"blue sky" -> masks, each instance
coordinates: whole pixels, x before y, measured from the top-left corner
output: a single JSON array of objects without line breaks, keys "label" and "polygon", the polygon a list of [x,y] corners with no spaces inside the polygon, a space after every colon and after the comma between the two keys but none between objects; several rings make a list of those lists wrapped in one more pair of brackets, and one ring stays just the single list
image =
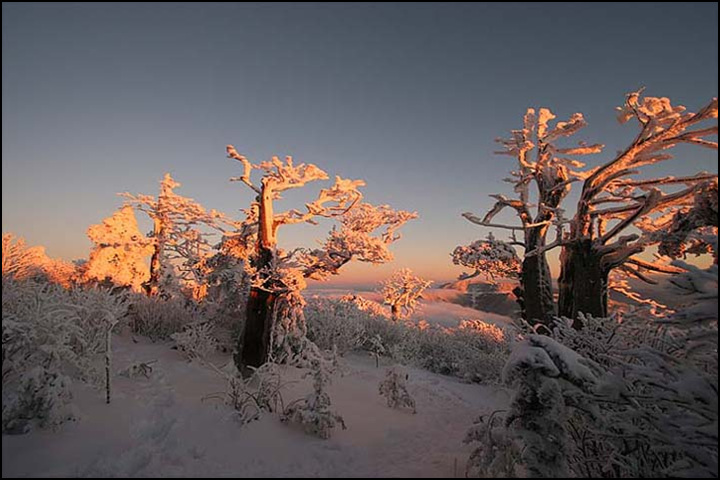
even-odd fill
[{"label": "blue sky", "polygon": [[[526,107],[547,106],[561,119],[580,110],[591,125],[579,136],[586,141],[606,143],[606,152],[590,162],[601,162],[629,141],[636,129],[616,123],[614,109],[628,92],[644,85],[650,95],[667,96],[693,110],[718,94],[718,4],[426,4],[2,4],[2,227],[46,247],[50,255],[71,259],[87,256],[90,246],[84,229],[112,213],[122,203],[116,192],[154,193],[163,174],[169,172],[184,185],[178,192],[191,196],[206,206],[234,214],[253,198],[246,187],[226,180],[239,172],[237,164],[225,158],[224,145],[231,143],[255,161],[291,153],[297,162],[315,163],[332,175],[366,179],[365,200],[420,212],[420,219],[406,226],[403,239],[395,245],[396,263],[386,267],[351,266],[340,281],[368,281],[405,265],[435,280],[448,279],[459,273],[448,257],[454,246],[485,236],[486,231],[459,217],[466,210],[482,213],[491,206],[490,193],[511,193],[501,180],[514,165],[511,158],[493,155],[495,138],[519,127]],[[717,151],[678,148],[678,159],[654,170],[663,174],[689,174],[699,170],[717,171]],[[289,227],[280,233],[284,245],[309,245],[323,237],[328,225]],[[290,195],[285,205],[307,199],[323,185]]]}]

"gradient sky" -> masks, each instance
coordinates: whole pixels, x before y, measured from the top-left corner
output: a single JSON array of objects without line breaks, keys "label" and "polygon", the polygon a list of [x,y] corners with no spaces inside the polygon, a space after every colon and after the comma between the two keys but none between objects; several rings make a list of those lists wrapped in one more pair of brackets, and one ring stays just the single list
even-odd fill
[{"label": "gradient sky", "polygon": [[[124,4],[2,4],[2,229],[25,237],[29,244],[45,244],[50,255],[70,259],[88,256],[90,245],[84,230],[112,213],[123,201],[114,194],[125,191],[155,194],[162,174],[169,171],[183,186],[177,192],[194,198],[207,207],[235,214],[253,198],[246,187],[226,180],[239,173],[239,164],[225,158],[225,145],[231,143],[254,161],[291,153],[297,162],[315,163],[332,175],[366,179],[365,200],[419,212],[421,218],[403,228],[404,238],[393,246],[397,259],[390,267],[348,266],[337,282],[364,282],[387,276],[391,270],[406,266],[429,278],[444,281],[460,273],[448,256],[455,246],[484,236],[487,231],[460,218],[462,211],[484,212],[493,204],[487,194],[511,191],[501,180],[514,165],[512,158],[493,155],[495,138],[519,127],[526,107],[548,106],[562,119],[579,110],[591,125],[577,138],[607,144],[606,153],[590,160],[591,165],[605,160],[634,136],[636,127],[615,122],[614,107],[622,103],[625,93],[645,85],[649,95],[666,96],[694,110],[718,94],[718,4],[406,4]],[[717,151],[679,148],[676,160],[653,170],[663,174],[689,174],[699,170],[717,171]],[[282,245],[309,245],[324,236],[327,228],[291,226],[280,231]],[[310,198],[303,192],[294,192],[282,206]]]}]

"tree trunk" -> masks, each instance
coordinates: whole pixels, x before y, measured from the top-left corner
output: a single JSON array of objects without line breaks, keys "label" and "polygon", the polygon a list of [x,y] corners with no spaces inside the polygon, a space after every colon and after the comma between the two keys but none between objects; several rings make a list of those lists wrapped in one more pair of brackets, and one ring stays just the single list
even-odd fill
[{"label": "tree trunk", "polygon": [[150,267],[150,277],[148,281],[145,285],[145,289],[148,296],[153,297],[158,295],[159,291],[159,285],[161,266],[161,257],[164,246],[164,233],[162,223],[157,217],[154,221],[153,235],[155,240],[154,250],[151,258]]},{"label": "tree trunk", "polygon": [[[551,325],[555,314],[551,275],[545,253],[523,258],[520,279],[520,287],[514,291],[521,309],[521,317],[533,325],[539,323],[546,325]],[[526,237],[526,251],[530,251],[545,245],[544,227],[537,227],[528,231]]]},{"label": "tree trunk", "polygon": [[[251,287],[247,302],[244,328],[239,337],[234,359],[237,368],[243,375],[250,374],[248,367],[260,367],[268,360],[273,321],[273,315],[277,298],[273,292],[257,287]],[[273,252],[269,250],[263,249],[256,260],[257,268],[262,268],[263,265],[267,266],[271,264]]]},{"label": "tree trunk", "polygon": [[109,324],[107,328],[105,342],[105,376],[106,398],[106,404],[110,404],[111,400],[111,369],[112,349],[111,341],[112,329],[115,324]]},{"label": "tree trunk", "polygon": [[397,321],[399,318],[399,308],[397,304],[392,304],[391,307],[391,316],[394,321]]},{"label": "tree trunk", "polygon": [[[251,287],[247,301],[245,325],[238,339],[234,360],[237,368],[244,376],[251,374],[248,367],[260,367],[268,360],[273,326],[273,317],[277,296],[273,291],[272,285],[262,285],[266,288]],[[259,272],[266,268],[271,268],[275,253],[275,232],[272,199],[272,191],[264,185],[262,191],[258,198],[260,204],[257,252],[253,259],[255,269]]]},{"label": "tree trunk", "polygon": [[272,330],[272,316],[276,298],[273,293],[253,286],[250,292],[247,303],[246,320],[243,331],[239,338],[238,346],[235,356],[235,364],[242,373],[249,373],[247,367],[259,367],[267,361],[270,345],[270,338]]},{"label": "tree trunk", "polygon": [[561,266],[561,271],[559,279],[559,315],[573,319],[575,328],[582,327],[578,320],[578,313],[590,314],[595,317],[607,317],[608,289],[608,271],[601,267],[602,258],[592,247],[592,241],[588,239],[583,239],[564,247],[560,256]]}]

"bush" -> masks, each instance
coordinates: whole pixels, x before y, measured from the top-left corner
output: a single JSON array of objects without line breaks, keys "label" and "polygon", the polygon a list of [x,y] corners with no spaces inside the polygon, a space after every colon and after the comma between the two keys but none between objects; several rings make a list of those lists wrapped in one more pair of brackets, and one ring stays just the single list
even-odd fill
[{"label": "bush", "polygon": [[149,297],[139,294],[132,296],[132,301],[129,311],[129,321],[133,333],[148,337],[152,342],[170,339],[172,334],[181,332],[185,327],[193,322],[195,316],[192,307],[187,309],[185,300],[180,298],[173,298],[165,299],[157,297]]},{"label": "bush", "polygon": [[196,323],[189,325],[183,332],[171,334],[171,337],[175,342],[178,349],[190,360],[198,358],[204,359],[217,350],[217,340],[212,336],[213,326],[209,321],[204,323]]},{"label": "bush", "polygon": [[3,431],[18,433],[28,431],[33,421],[42,427],[53,426],[71,418],[71,378],[99,385],[102,378],[99,357],[105,354],[105,340],[109,325],[123,317],[126,309],[124,298],[102,290],[66,290],[59,285],[31,280],[19,281],[9,277],[2,277],[2,370],[3,410],[2,425]]},{"label": "bush", "polygon": [[315,297],[308,300],[305,310],[308,331],[307,335],[320,349],[332,351],[335,347],[338,354],[343,355],[350,351],[359,349],[365,341],[366,333],[363,318],[366,314],[351,303]]},{"label": "bush", "polygon": [[339,299],[311,298],[305,310],[308,327],[308,337],[323,349],[329,350],[335,345],[341,354],[353,350],[363,350],[376,353],[380,344],[384,354],[398,362],[419,367],[437,373],[455,376],[470,382],[484,382],[494,383],[499,381],[502,368],[508,356],[510,335],[505,329],[477,320],[464,320],[455,328],[431,326],[426,323],[394,322],[382,313],[382,306],[355,296]]}]

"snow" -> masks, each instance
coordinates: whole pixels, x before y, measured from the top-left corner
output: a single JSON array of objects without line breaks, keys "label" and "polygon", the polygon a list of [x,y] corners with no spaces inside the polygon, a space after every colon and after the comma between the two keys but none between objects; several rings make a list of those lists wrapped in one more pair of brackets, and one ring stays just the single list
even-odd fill
[{"label": "snow", "polygon": [[[417,413],[387,408],[385,399],[378,394],[378,387],[390,365],[382,359],[380,368],[375,368],[375,359],[366,354],[352,354],[340,360],[341,373],[336,373],[328,390],[334,409],[344,417],[348,430],[335,429],[329,441],[308,436],[299,428],[281,423],[277,416],[267,413],[258,421],[242,426],[231,418],[231,409],[220,402],[202,398],[225,390],[223,380],[210,369],[197,363],[188,363],[182,353],[141,338],[135,343],[127,336],[116,335],[114,339],[115,373],[137,363],[154,361],[150,378],[114,376],[113,404],[106,405],[101,392],[77,385],[75,391],[80,420],[62,426],[57,431],[35,430],[26,435],[2,436],[2,476],[243,476],[403,476],[436,477],[461,475],[471,448],[461,442],[475,417],[506,406],[509,396],[504,390],[473,384],[411,368],[404,369],[409,373],[408,388],[417,403]],[[304,369],[281,367],[284,380],[293,382],[282,392],[285,403],[304,396],[311,391],[310,379],[303,379]],[[212,359],[217,366],[230,362],[230,358],[218,356]]]}]

